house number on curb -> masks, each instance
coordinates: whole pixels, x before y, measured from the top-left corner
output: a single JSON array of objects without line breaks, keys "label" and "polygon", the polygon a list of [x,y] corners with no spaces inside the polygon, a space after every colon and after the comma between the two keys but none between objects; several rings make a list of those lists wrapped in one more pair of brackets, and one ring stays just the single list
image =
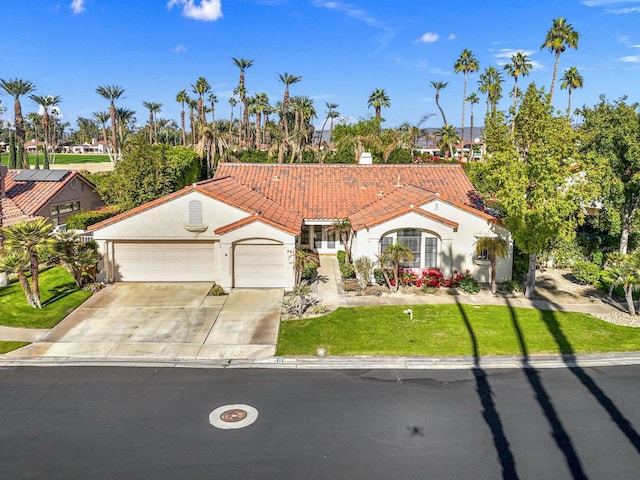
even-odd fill
[{"label": "house number on curb", "polygon": [[252,406],[244,404],[231,404],[220,406],[212,411],[209,416],[209,420],[212,426],[221,429],[238,429],[246,427],[254,423],[258,416],[258,411]]}]

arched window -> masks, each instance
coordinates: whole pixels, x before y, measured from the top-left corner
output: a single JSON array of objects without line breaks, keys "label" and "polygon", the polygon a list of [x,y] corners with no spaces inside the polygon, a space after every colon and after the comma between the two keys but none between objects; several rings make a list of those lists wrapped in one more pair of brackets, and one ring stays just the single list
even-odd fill
[{"label": "arched window", "polygon": [[438,238],[427,232],[415,229],[404,229],[386,235],[381,238],[381,253],[389,245],[397,242],[409,248],[412,252],[414,256],[414,261],[401,264],[402,267],[409,268],[439,268],[438,261]]},{"label": "arched window", "polygon": [[188,225],[203,225],[203,212],[202,203],[197,200],[191,200],[188,205]]}]

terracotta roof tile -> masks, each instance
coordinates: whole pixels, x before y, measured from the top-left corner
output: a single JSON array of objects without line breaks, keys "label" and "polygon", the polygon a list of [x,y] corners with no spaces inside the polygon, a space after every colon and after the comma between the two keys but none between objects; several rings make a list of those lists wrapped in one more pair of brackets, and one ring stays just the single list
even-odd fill
[{"label": "terracotta roof tile", "polygon": [[70,171],[59,181],[16,181],[15,177],[22,170],[13,169],[9,169],[5,177],[5,187],[7,197],[12,199],[19,208],[27,215],[34,215],[74,178],[79,175],[78,172]]},{"label": "terracotta roof tile", "polygon": [[318,164],[299,165],[267,164],[244,164],[224,163],[219,165],[215,178],[233,177],[240,183],[294,212],[299,212],[305,219],[332,219],[349,217],[365,207],[408,185],[412,185],[466,205],[474,205],[476,194],[472,184],[459,165],[354,165]]}]

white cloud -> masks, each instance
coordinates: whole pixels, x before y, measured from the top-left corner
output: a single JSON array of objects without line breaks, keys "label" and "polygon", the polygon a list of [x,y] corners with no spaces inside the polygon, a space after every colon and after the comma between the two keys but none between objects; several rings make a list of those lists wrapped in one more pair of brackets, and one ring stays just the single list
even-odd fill
[{"label": "white cloud", "polygon": [[313,4],[318,7],[320,7],[341,12],[348,16],[358,20],[372,27],[386,28],[381,21],[376,18],[365,11],[349,3],[337,1],[313,0]]},{"label": "white cloud", "polygon": [[452,33],[448,36],[447,40],[452,40],[456,39],[456,35],[453,33]]},{"label": "white cloud", "polygon": [[439,38],[439,34],[431,32],[426,32],[420,37],[420,41],[424,43],[432,43],[436,42]]},{"label": "white cloud", "polygon": [[188,49],[182,44],[178,44],[172,51],[175,53],[182,53],[186,51]]},{"label": "white cloud", "polygon": [[79,14],[85,11],[85,9],[84,4],[85,0],[72,0],[71,4],[70,2],[70,7],[74,14]]},{"label": "white cloud", "polygon": [[221,0],[200,0],[199,5],[196,5],[196,0],[169,0],[166,7],[171,8],[177,5],[182,5],[182,14],[186,17],[203,21],[214,21],[222,17]]},{"label": "white cloud", "polygon": [[606,6],[619,5],[633,3],[640,3],[640,0],[583,0],[581,3],[586,6],[593,7]]},{"label": "white cloud", "polygon": [[525,55],[529,56],[536,52],[532,51],[519,49],[508,49],[504,48],[499,50],[493,56],[498,59],[505,59],[510,60],[512,56],[519,52]]},{"label": "white cloud", "polygon": [[636,63],[640,64],[640,55],[634,55],[632,56],[624,56],[619,58],[618,60],[619,60],[626,63]]}]

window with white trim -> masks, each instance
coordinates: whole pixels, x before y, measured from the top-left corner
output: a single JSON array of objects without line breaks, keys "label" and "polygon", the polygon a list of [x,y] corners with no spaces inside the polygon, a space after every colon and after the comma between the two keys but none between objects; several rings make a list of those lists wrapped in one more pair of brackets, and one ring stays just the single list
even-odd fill
[{"label": "window with white trim", "polygon": [[407,268],[439,268],[438,263],[438,238],[429,233],[415,229],[403,229],[381,237],[380,248],[381,253],[389,246],[397,242],[407,247],[412,251],[414,258],[414,262],[403,262],[401,266]]}]

